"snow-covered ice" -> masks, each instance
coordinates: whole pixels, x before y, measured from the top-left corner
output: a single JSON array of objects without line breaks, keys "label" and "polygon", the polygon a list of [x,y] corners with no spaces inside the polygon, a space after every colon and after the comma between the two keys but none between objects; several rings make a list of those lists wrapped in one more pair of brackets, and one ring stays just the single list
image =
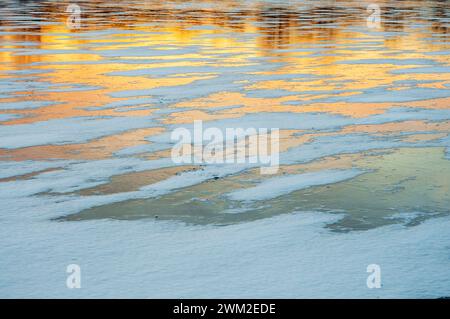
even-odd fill
[{"label": "snow-covered ice", "polygon": [[314,186],[334,183],[355,177],[365,172],[357,169],[350,169],[348,170],[323,170],[316,172],[297,174],[272,178],[265,180],[257,185],[257,186],[244,189],[240,189],[227,194],[229,198],[234,200],[249,201],[270,199],[287,194],[294,191]]},{"label": "snow-covered ice", "polygon": [[[231,10],[226,2],[200,1],[135,1],[119,0],[113,4],[80,0],[85,15],[80,30],[70,30],[54,2],[30,2],[8,1],[1,7],[0,58],[0,297],[59,297],[68,298],[113,297],[194,298],[204,297],[273,298],[450,297],[450,224],[447,174],[450,157],[450,87],[446,16],[441,1],[407,1],[385,10],[399,19],[383,19],[380,30],[367,28],[365,4],[351,0],[334,5],[326,1],[247,0],[235,4]],[[193,131],[193,121],[202,119],[204,129],[255,128],[280,129],[279,175],[258,175],[260,163],[179,165],[170,158],[172,131],[180,127]],[[82,289],[66,288],[66,266],[73,263],[81,265]],[[369,289],[366,284],[368,264],[380,265],[382,289]],[[113,23],[105,18],[118,14]],[[222,218],[233,222],[209,222]],[[356,220],[364,231],[352,226]]]}]

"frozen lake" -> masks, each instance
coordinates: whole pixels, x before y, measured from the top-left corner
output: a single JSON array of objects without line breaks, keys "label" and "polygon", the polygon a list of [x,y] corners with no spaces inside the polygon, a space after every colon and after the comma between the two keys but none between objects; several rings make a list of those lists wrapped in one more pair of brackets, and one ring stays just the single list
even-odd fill
[{"label": "frozen lake", "polygon": [[[78,7],[68,10],[70,1],[9,1],[0,2],[0,297],[53,297],[72,298],[105,297],[199,298],[206,297],[323,298],[432,297],[450,296],[450,3],[445,1],[211,1],[77,1]],[[224,131],[230,128],[273,128],[279,130],[279,170],[274,174],[261,174],[259,163],[175,163],[171,152],[175,143],[170,136],[178,127],[192,130],[200,119],[204,127]],[[66,267],[71,264],[80,265],[82,282],[81,289],[68,289]],[[366,267],[372,264],[380,265],[382,288],[368,289]]]}]

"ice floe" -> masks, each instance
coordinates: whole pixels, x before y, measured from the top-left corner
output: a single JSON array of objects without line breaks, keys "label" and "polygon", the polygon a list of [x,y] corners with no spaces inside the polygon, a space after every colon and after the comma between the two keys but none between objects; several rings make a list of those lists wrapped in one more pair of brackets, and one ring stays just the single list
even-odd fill
[{"label": "ice floe", "polygon": [[7,148],[11,149],[32,146],[50,144],[64,144],[79,143],[109,135],[122,132],[133,129],[157,126],[152,117],[114,117],[110,118],[82,117],[77,118],[73,118],[49,120],[44,122],[36,122],[29,124],[22,124],[11,126],[0,126],[0,148]]},{"label": "ice floe", "polygon": [[248,201],[265,200],[285,195],[294,191],[314,186],[330,184],[356,177],[365,172],[358,169],[338,170],[330,170],[328,169],[315,172],[276,177],[265,180],[256,186],[244,189],[239,189],[225,195],[232,200]]}]

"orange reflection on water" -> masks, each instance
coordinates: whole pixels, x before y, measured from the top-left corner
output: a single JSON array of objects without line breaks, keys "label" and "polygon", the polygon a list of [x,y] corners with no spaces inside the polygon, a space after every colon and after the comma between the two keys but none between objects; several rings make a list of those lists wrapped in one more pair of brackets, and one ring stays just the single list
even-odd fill
[{"label": "orange reflection on water", "polygon": [[[450,73],[405,73],[409,68],[423,67],[422,59],[432,65],[449,65],[449,56],[444,54],[430,55],[429,52],[449,50],[445,42],[430,41],[430,35],[447,36],[447,25],[441,22],[446,15],[429,1],[433,16],[440,18],[421,28],[411,26],[422,19],[409,17],[405,11],[396,11],[395,19],[389,19],[392,10],[386,10],[382,28],[376,33],[366,29],[364,16],[359,15],[366,10],[358,1],[351,1],[347,11],[342,3],[320,3],[303,10],[288,4],[265,4],[257,1],[246,6],[237,1],[226,1],[216,4],[211,1],[192,1],[192,5],[211,4],[207,7],[184,9],[173,3],[117,1],[113,4],[102,1],[80,2],[85,20],[81,30],[71,30],[65,25],[64,7],[69,1],[60,4],[44,3],[38,12],[54,24],[36,24],[17,30],[13,22],[0,22],[6,34],[0,33],[0,38],[5,44],[0,52],[0,79],[7,80],[18,76],[8,72],[43,71],[32,80],[42,84],[48,83],[60,89],[17,90],[9,97],[0,97],[0,102],[51,101],[57,104],[33,109],[15,109],[1,110],[6,114],[16,114],[22,117],[2,121],[2,125],[15,125],[84,116],[158,116],[162,125],[188,123],[200,119],[206,121],[239,117],[249,113],[272,112],[321,112],[361,118],[386,112],[389,108],[402,106],[422,108],[449,109],[450,98],[433,98],[423,97],[423,101],[407,102],[353,102],[351,98],[373,88],[384,88],[388,91],[408,92],[410,88],[447,90],[450,83]],[[1,150],[0,155],[16,160],[55,158],[97,159],[107,157],[120,148],[140,144],[145,136],[158,133],[153,129],[142,129],[79,144],[39,146],[15,150]],[[207,93],[188,95],[197,81],[219,79],[222,73],[236,75],[232,82],[242,84],[241,89],[218,88],[213,92],[207,91],[209,82],[201,82]],[[240,68],[265,65],[264,63],[279,63],[278,67],[262,71],[258,69],[240,72]],[[155,98],[141,104],[116,106],[135,98]],[[111,75],[112,72],[136,71],[149,69],[136,76]],[[178,74],[152,73],[167,68],[180,69]],[[281,92],[257,98],[249,92]],[[392,1],[376,1],[387,8],[394,6]],[[180,91],[187,93],[179,100],[170,100]],[[166,88],[160,96],[152,95],[152,90]],[[413,1],[400,4],[406,7],[419,4]],[[248,80],[243,75],[252,75],[261,80]],[[89,88],[71,91],[73,85]],[[394,123],[398,130],[404,128],[403,123]],[[164,115],[157,115],[160,110],[169,111]],[[338,97],[339,101],[321,102]],[[33,46],[27,47],[23,42],[32,42]],[[119,13],[126,10],[126,19]],[[389,37],[382,32],[396,33]],[[292,78],[271,78],[288,75]],[[374,126],[383,132],[384,126]],[[185,71],[190,66],[195,71]]]},{"label": "orange reflection on water", "polygon": [[132,131],[97,139],[90,142],[78,144],[54,145],[48,145],[29,147],[9,150],[5,149],[0,149],[0,159],[18,161],[29,160],[60,159],[93,160],[105,159],[112,156],[113,153],[125,147],[129,147],[148,143],[144,138],[163,132],[164,128],[149,128],[147,129],[140,129]]}]

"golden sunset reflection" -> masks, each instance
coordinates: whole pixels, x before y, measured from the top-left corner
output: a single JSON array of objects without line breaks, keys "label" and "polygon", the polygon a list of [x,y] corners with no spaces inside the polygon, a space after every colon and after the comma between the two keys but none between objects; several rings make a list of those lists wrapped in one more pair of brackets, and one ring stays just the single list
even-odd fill
[{"label": "golden sunset reflection", "polygon": [[[434,19],[416,12],[417,1],[403,2],[399,10],[393,1],[375,1],[385,12],[379,29],[371,30],[366,25],[366,4],[358,1],[290,2],[284,4],[255,1],[244,5],[238,1],[206,1],[190,1],[188,9],[177,1],[119,1],[113,4],[102,1],[81,1],[82,16],[80,29],[73,29],[66,22],[69,15],[64,11],[69,1],[39,4],[39,16],[50,23],[23,23],[8,19],[13,10],[0,19],[0,82],[12,81],[4,93],[0,92],[1,112],[6,116],[1,125],[25,128],[29,125],[85,117],[103,119],[126,117],[130,119],[147,118],[157,122],[156,127],[130,127],[117,133],[103,134],[78,142],[45,143],[23,147],[0,149],[2,159],[17,161],[55,159],[93,160],[114,157],[115,152],[132,147],[150,145],[152,136],[169,132],[169,126],[191,124],[194,120],[213,121],[242,118],[251,114],[273,113],[307,114],[316,113],[347,117],[360,121],[385,114],[395,108],[410,108],[434,110],[449,110],[450,100],[447,93],[450,86],[448,43],[448,28],[441,18],[446,14],[432,1],[424,1]],[[342,127],[332,132],[307,132],[299,137],[292,133],[302,130],[284,130],[281,149],[286,151],[320,136],[363,133],[371,134],[418,133],[403,140],[427,141],[419,135],[426,131],[438,135],[430,135],[428,140],[444,138],[449,129],[447,121],[437,124],[428,122],[424,118],[387,123],[355,124]],[[145,150],[135,156],[152,158],[169,155],[166,149]],[[33,103],[43,103],[37,107],[27,107]],[[17,12],[19,16],[29,13]]]},{"label": "golden sunset reflection", "polygon": [[[0,0],[0,255],[0,298],[80,298],[152,298],[173,300],[210,298],[267,299],[353,298],[448,299],[450,292],[450,0],[83,0]],[[219,304],[226,313],[279,313],[277,300],[264,312],[265,303]],[[205,317],[219,311],[206,306],[169,303],[172,317],[190,315]]]}]

